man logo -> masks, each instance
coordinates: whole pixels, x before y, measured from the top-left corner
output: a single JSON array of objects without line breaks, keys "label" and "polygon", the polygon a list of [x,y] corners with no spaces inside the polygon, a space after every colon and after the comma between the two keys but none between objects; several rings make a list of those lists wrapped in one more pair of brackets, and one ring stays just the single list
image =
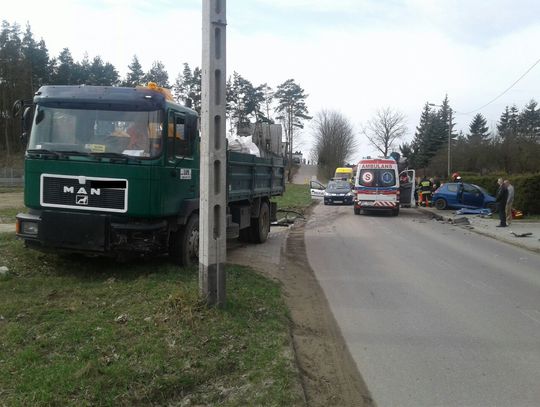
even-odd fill
[{"label": "man logo", "polygon": [[[70,193],[74,195],[75,191],[74,187],[63,186],[63,193]],[[90,195],[97,195],[97,196],[101,195],[101,189],[99,188],[90,188]],[[83,187],[81,187],[75,192],[78,194],[88,194],[87,190]]]},{"label": "man logo", "polygon": [[88,195],[76,195],[76,204],[79,205],[88,205]]}]

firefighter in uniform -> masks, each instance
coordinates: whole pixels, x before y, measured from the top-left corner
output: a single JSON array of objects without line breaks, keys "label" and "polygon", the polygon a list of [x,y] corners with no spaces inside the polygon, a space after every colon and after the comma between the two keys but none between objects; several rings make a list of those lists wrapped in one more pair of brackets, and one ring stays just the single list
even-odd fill
[{"label": "firefighter in uniform", "polygon": [[426,177],[424,176],[420,183],[420,205],[423,206],[428,207],[430,206],[433,183]]}]

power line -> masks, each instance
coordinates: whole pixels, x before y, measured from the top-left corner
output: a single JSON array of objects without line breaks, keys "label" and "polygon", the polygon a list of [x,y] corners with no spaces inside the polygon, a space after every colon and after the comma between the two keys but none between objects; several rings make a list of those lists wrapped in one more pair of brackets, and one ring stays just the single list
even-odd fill
[{"label": "power line", "polygon": [[522,79],[539,63],[540,63],[540,59],[539,59],[530,67],[511,85],[501,93],[497,96],[485,104],[478,108],[468,112],[462,113],[460,114],[468,114],[473,113],[484,108],[485,107],[489,105],[509,91],[511,89]]}]

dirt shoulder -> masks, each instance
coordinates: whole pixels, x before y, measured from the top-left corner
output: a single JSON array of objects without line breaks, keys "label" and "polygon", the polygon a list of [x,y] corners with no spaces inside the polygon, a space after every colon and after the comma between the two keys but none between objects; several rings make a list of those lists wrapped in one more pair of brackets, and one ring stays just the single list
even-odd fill
[{"label": "dirt shoulder", "polygon": [[281,282],[286,303],[290,311],[291,321],[291,335],[299,371],[300,381],[307,405],[312,407],[335,406],[375,406],[365,383],[359,372],[350,354],[324,294],[307,260],[304,239],[304,230],[305,222],[298,222],[288,231],[284,229],[276,234],[272,233],[268,242],[262,245],[246,245],[233,248],[229,254],[229,262],[248,265],[264,274]]}]

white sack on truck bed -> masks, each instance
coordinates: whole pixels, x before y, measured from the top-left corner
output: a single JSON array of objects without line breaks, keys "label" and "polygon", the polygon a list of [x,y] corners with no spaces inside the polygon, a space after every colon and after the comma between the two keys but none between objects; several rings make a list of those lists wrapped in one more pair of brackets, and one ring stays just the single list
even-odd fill
[{"label": "white sack on truck bed", "polygon": [[232,151],[244,153],[251,154],[255,155],[256,157],[260,157],[260,151],[256,144],[252,140],[252,136],[243,136],[245,137],[234,135],[227,135],[228,145],[228,149]]}]

